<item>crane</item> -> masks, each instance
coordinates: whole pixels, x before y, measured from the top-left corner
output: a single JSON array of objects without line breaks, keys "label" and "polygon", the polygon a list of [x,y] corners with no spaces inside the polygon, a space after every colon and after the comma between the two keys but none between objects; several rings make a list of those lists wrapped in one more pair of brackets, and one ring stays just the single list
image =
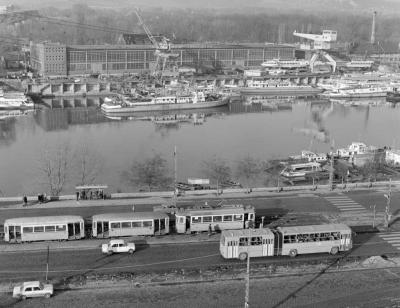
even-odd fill
[{"label": "crane", "polygon": [[[158,37],[153,36],[151,32],[147,26],[144,22],[137,8],[135,8],[134,11],[139,21],[139,24],[143,29],[145,33],[155,49],[156,63],[153,74],[156,78],[162,79],[163,74],[168,60],[173,59],[178,57],[178,54],[172,53],[171,48],[171,43],[169,39],[164,36],[156,36]],[[155,39],[160,37],[160,40]]]}]

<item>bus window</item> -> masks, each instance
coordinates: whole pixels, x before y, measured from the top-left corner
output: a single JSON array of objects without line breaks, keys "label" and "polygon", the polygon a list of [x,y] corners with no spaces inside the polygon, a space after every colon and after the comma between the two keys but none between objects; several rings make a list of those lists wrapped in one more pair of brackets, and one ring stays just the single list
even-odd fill
[{"label": "bus window", "polygon": [[257,245],[261,245],[262,243],[262,237],[252,237],[251,240],[251,244],[252,246]]},{"label": "bus window", "polygon": [[153,223],[152,225],[152,221],[143,221],[143,227],[152,227]]},{"label": "bus window", "polygon": [[241,237],[239,240],[239,246],[248,246],[248,238],[246,237]]},{"label": "bus window", "polygon": [[55,226],[45,226],[45,232],[55,232]]},{"label": "bus window", "polygon": [[131,228],[131,222],[122,222],[121,225],[122,228]]},{"label": "bus window", "polygon": [[111,229],[119,229],[121,224],[118,222],[115,222],[111,223]]},{"label": "bus window", "polygon": [[35,226],[34,229],[35,234],[37,232],[44,232],[44,226]]},{"label": "bus window", "polygon": [[33,233],[33,227],[23,227],[23,233]]},{"label": "bus window", "polygon": [[142,222],[138,221],[140,222],[132,222],[132,228],[141,228],[142,226]]},{"label": "bus window", "polygon": [[234,221],[243,221],[243,215],[241,214],[235,214],[234,217]]},{"label": "bus window", "polygon": [[66,231],[66,225],[57,225],[56,227],[56,231]]}]

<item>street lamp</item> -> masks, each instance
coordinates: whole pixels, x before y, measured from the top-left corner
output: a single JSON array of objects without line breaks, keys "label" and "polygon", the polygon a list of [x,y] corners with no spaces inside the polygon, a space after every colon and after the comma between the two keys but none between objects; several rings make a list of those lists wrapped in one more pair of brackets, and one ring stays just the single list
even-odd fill
[{"label": "street lamp", "polygon": [[391,216],[390,211],[391,193],[391,179],[389,179],[389,190],[387,194],[384,194],[384,196],[387,200],[387,202],[385,212],[385,227],[388,228],[390,223]]}]

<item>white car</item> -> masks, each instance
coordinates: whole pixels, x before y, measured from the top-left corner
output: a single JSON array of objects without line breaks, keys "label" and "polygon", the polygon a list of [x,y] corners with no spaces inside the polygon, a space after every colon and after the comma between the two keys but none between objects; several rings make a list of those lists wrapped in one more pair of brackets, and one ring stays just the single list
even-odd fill
[{"label": "white car", "polygon": [[52,284],[44,284],[38,281],[28,281],[30,282],[25,282],[20,285],[14,287],[13,292],[13,297],[16,298],[23,299],[23,300],[29,297],[41,297],[50,298],[53,294],[54,290]]},{"label": "white car", "polygon": [[130,242],[125,244],[124,240],[110,240],[108,244],[102,244],[102,252],[105,253],[109,254],[118,253],[128,253],[133,254],[135,250],[135,244]]}]

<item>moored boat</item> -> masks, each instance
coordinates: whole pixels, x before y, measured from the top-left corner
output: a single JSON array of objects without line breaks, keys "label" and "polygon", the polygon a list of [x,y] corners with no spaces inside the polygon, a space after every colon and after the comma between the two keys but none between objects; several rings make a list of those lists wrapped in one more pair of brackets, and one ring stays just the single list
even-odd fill
[{"label": "moored boat", "polygon": [[0,109],[32,109],[34,106],[34,104],[24,93],[20,92],[5,92],[2,90],[0,90]]},{"label": "moored boat", "polygon": [[277,95],[281,94],[294,95],[314,95],[322,92],[322,89],[317,88],[309,85],[299,85],[288,82],[277,82],[269,80],[261,79],[248,79],[246,82],[246,86],[240,89],[240,93],[243,95]]}]

